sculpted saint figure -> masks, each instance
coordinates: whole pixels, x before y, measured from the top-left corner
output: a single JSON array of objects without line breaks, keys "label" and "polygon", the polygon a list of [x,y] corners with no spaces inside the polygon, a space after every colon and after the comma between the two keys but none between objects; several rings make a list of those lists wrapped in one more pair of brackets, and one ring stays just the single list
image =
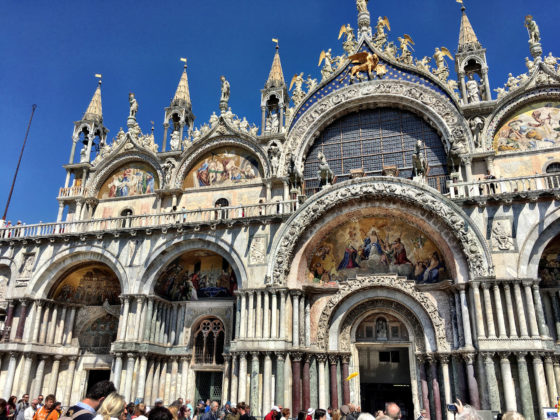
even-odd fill
[{"label": "sculpted saint figure", "polygon": [[540,31],[538,26],[531,15],[527,15],[525,19],[525,25],[528,31],[530,40],[528,41],[533,44],[539,43],[541,39],[540,35]]},{"label": "sculpted saint figure", "polygon": [[368,12],[367,6],[368,0],[357,0],[356,2],[357,8],[359,13],[366,12]]},{"label": "sculpted saint figure", "polygon": [[225,76],[221,76],[221,84],[222,82],[221,91],[221,102],[228,102],[230,98],[230,85],[228,81],[226,80]]},{"label": "sculpted saint figure", "polygon": [[468,103],[476,103],[480,102],[480,95],[479,86],[476,80],[474,80],[473,74],[469,74],[467,83],[466,84],[467,95],[468,99]]},{"label": "sculpted saint figure", "polygon": [[135,98],[135,96],[133,92],[129,93],[129,100],[130,112],[129,116],[135,118],[136,114],[138,110],[138,104]]}]

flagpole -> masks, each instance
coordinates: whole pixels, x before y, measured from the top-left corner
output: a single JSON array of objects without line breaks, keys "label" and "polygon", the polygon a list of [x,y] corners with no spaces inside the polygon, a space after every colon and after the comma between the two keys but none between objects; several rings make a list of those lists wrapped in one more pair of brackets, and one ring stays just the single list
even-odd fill
[{"label": "flagpole", "polygon": [[38,105],[34,104],[32,106],[32,111],[23,143],[18,162],[11,187],[2,220],[6,220],[8,210],[13,192],[18,173],[22,158],[27,140],[34,113]]}]

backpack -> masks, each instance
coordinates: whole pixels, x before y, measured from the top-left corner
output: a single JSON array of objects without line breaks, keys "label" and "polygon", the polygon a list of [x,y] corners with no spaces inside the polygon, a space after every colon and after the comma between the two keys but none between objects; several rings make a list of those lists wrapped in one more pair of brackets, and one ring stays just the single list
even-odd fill
[{"label": "backpack", "polygon": [[57,420],[73,420],[80,416],[84,414],[88,414],[92,415],[90,411],[86,409],[82,409],[77,411],[75,411],[71,408],[66,411],[66,412],[63,416],[59,417],[59,419]]}]

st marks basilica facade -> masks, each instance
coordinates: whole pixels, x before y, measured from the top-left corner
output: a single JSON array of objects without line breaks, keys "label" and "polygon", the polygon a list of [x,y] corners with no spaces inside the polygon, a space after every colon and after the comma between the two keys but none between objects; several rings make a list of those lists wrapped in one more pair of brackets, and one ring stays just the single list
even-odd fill
[{"label": "st marks basilica facade", "polygon": [[156,143],[153,133],[144,134],[135,119],[140,107],[131,93],[127,128],[109,140],[103,122],[100,84],[81,120],[76,123],[65,183],[60,192],[57,222],[0,229],[0,302],[3,327],[0,345],[0,396],[55,393],[65,406],[82,397],[91,383],[110,378],[128,401],[143,400],[149,405],[161,396],[167,404],[179,397],[250,403],[253,415],[265,415],[273,404],[293,409],[361,404],[364,411],[381,408],[384,401],[396,400],[410,419],[425,408],[433,420],[449,417],[445,406],[458,398],[484,411],[518,410],[531,420],[543,417],[541,407],[554,407],[560,388],[560,71],[553,54],[543,53],[538,25],[529,15],[524,19],[529,37],[527,73],[510,77],[505,87],[491,89],[485,52],[463,8],[456,56],[445,48],[436,48],[433,57],[413,58],[410,36],[391,38],[389,18],[371,19],[366,0],[357,0],[358,27],[342,26],[340,56],[329,49],[321,54],[321,78],[284,78],[278,47],[261,98],[262,119],[260,129],[234,114],[229,105],[230,83],[223,77],[219,109],[206,124],[195,127],[186,66],[171,104],[165,110],[165,136]]}]

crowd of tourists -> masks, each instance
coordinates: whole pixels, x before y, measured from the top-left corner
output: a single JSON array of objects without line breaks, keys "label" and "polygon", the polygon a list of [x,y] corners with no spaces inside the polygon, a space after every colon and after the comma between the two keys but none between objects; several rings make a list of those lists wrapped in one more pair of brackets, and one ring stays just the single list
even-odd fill
[{"label": "crowd of tourists", "polygon": [[[234,403],[226,402],[221,408],[217,401],[201,400],[194,406],[187,400],[180,398],[165,407],[161,398],[155,399],[153,407],[148,407],[143,403],[128,403],[123,396],[118,394],[112,381],[101,381],[90,388],[83,400],[68,408],[64,409],[53,393],[45,397],[41,394],[29,402],[29,394],[24,394],[18,402],[16,395],[7,400],[0,399],[0,420],[171,420],[257,420],[251,413],[251,407],[244,402]],[[361,407],[352,404],[344,405],[337,409],[309,409],[292,414],[289,408],[273,406],[263,420],[397,420],[404,419],[399,406],[393,402],[386,402],[384,409],[371,414],[361,411]],[[478,412],[472,407],[457,401],[451,408],[455,407],[456,420],[482,420]],[[507,412],[498,416],[503,420],[524,420],[523,416],[516,412]],[[427,410],[422,410],[419,418],[414,420],[428,420]]]}]

